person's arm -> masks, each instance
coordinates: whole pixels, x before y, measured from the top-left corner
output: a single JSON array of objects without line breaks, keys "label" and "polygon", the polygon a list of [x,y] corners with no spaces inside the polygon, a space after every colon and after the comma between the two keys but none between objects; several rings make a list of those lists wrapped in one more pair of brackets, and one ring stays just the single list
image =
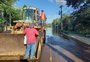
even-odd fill
[{"label": "person's arm", "polygon": [[39,34],[37,30],[35,29],[34,28],[35,34],[36,35],[38,36]]},{"label": "person's arm", "polygon": [[47,18],[45,14],[44,13],[45,20],[45,22]]},{"label": "person's arm", "polygon": [[23,32],[23,34],[26,34],[26,28]]}]

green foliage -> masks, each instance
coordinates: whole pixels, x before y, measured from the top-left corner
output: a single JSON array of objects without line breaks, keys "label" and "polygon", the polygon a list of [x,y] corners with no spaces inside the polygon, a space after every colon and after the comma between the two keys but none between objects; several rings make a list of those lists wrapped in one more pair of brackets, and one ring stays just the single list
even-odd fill
[{"label": "green foliage", "polygon": [[20,14],[20,11],[15,9],[12,5],[17,1],[19,0],[0,0],[0,11],[1,11],[4,13],[4,17],[2,18],[4,18],[8,21],[11,15],[11,20],[16,19],[20,19],[19,12]]},{"label": "green foliage", "polygon": [[12,20],[18,20],[22,19],[21,10],[17,9],[13,9],[11,16],[12,14]]},{"label": "green foliage", "polygon": [[84,7],[77,11],[72,14],[73,16],[74,21],[73,24],[74,22],[74,27],[75,31],[82,33],[90,33],[90,6],[86,6],[88,7]]},{"label": "green foliage", "polygon": [[5,21],[5,19],[4,18],[0,18],[0,23],[4,23]]},{"label": "green foliage", "polygon": [[17,0],[0,0],[0,9],[4,11],[9,12],[7,10],[9,9],[10,10],[12,6]]},{"label": "green foliage", "polygon": [[66,0],[67,2],[68,7],[69,6],[73,6],[72,7],[78,10],[76,11],[75,11],[71,14],[72,16],[72,20],[71,24],[73,31],[74,31],[81,34],[88,33],[90,33],[90,0]]},{"label": "green foliage", "polygon": [[18,0],[0,0],[0,4],[4,4],[8,6],[14,5],[12,4]]},{"label": "green foliage", "polygon": [[90,6],[90,0],[66,0],[67,2],[67,6],[71,6],[76,9],[77,8],[84,6]]},{"label": "green foliage", "polygon": [[27,5],[24,5],[23,8],[27,7]]}]

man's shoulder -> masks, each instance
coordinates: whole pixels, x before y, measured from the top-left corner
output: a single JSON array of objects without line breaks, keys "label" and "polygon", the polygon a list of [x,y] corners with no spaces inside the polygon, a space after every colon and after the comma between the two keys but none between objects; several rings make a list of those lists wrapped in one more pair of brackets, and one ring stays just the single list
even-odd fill
[{"label": "man's shoulder", "polygon": [[25,29],[27,29],[26,27]]},{"label": "man's shoulder", "polygon": [[34,28],[27,28],[24,30],[37,30]]},{"label": "man's shoulder", "polygon": [[30,28],[25,28],[25,30],[30,30]]},{"label": "man's shoulder", "polygon": [[37,29],[33,28],[31,29],[35,30]]}]

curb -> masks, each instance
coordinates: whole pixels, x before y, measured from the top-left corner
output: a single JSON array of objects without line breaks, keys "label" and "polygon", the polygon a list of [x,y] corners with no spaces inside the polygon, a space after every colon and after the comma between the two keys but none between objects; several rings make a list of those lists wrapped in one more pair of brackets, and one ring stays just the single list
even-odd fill
[{"label": "curb", "polygon": [[86,43],[86,41],[83,41],[81,40],[68,35],[69,34],[61,33],[62,34],[64,38],[69,39],[71,39],[78,42],[79,44],[87,46],[90,46],[90,43]]}]

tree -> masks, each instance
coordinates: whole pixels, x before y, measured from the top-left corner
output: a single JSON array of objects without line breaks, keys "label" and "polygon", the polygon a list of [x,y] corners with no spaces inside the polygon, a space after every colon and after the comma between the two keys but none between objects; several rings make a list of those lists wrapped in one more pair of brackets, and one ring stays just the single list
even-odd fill
[{"label": "tree", "polygon": [[90,33],[90,0],[65,0],[67,1],[67,5],[70,6],[71,6],[75,9],[79,9],[75,11],[71,14],[73,18],[73,22],[72,22],[74,30],[79,33],[83,34],[86,33]]},{"label": "tree", "polygon": [[88,7],[84,7],[79,10],[72,13],[72,15],[74,18],[74,23],[73,21],[74,25],[74,29],[79,32],[84,33],[89,33],[90,31],[90,6],[86,6]]},{"label": "tree", "polygon": [[12,20],[11,19],[12,14],[16,14],[14,13],[15,7],[14,9],[12,5],[18,0],[0,0],[0,9],[2,13],[3,11],[3,17],[1,18],[5,18],[8,22],[8,20]]},{"label": "tree", "polygon": [[85,6],[89,6],[90,4],[90,0],[65,0],[67,1],[67,5],[70,6],[74,7],[72,8],[77,8]]}]

